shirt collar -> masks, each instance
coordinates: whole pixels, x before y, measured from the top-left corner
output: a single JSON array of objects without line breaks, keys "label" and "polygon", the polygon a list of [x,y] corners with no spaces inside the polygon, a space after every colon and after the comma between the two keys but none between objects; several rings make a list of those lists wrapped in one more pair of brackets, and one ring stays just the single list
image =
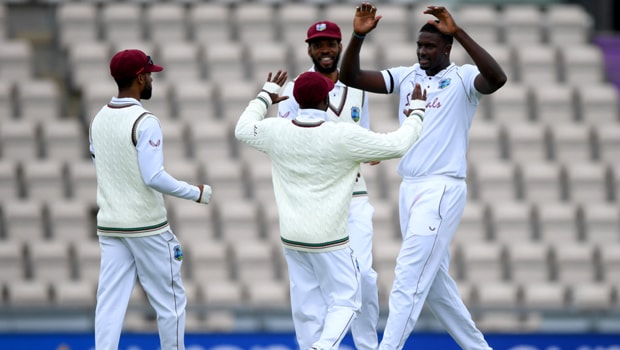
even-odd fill
[{"label": "shirt collar", "polygon": [[326,111],[315,109],[299,109],[298,114],[295,119],[300,125],[318,125],[322,123],[327,119],[327,115]]}]

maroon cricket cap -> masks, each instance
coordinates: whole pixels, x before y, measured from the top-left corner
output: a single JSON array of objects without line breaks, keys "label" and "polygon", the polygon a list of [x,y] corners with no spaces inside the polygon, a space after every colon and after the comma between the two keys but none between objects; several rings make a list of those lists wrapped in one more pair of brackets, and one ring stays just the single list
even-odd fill
[{"label": "maroon cricket cap", "polygon": [[143,52],[137,49],[121,50],[113,56],[110,62],[110,73],[114,79],[132,78],[137,76],[142,73],[159,72],[163,70],[163,67],[158,65],[153,64],[152,58]]},{"label": "maroon cricket cap", "polygon": [[328,21],[320,21],[310,26],[307,32],[307,37],[306,42],[309,42],[315,39],[321,39],[325,38],[330,39],[336,39],[340,41],[342,38],[341,31],[339,27],[336,23]]},{"label": "maroon cricket cap", "polygon": [[326,98],[328,94],[334,87],[334,83],[319,73],[311,71],[303,73],[296,78],[294,82],[293,95],[299,105],[308,106],[316,106]]}]

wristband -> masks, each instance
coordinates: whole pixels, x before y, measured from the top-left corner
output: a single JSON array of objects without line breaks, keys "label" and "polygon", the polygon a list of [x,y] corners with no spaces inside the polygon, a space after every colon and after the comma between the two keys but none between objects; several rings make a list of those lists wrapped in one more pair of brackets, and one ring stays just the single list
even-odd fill
[{"label": "wristband", "polygon": [[426,101],[424,100],[412,100],[410,104],[410,108],[408,109],[415,110],[420,110],[425,111],[426,103]]},{"label": "wristband", "polygon": [[359,34],[354,31],[353,34],[353,36],[361,40],[365,40],[364,39],[366,35],[367,34]]},{"label": "wristband", "polygon": [[280,90],[281,86],[276,83],[272,82],[267,82],[263,85],[262,90],[270,94],[278,94],[279,90]]},{"label": "wristband", "polygon": [[272,101],[270,95],[265,91],[261,91],[256,97],[256,98],[264,103],[268,110],[271,105]]},{"label": "wristband", "polygon": [[196,202],[204,204],[208,204],[210,200],[212,193],[212,188],[208,185],[204,184],[197,187],[200,189],[200,192],[198,200],[196,200]]}]

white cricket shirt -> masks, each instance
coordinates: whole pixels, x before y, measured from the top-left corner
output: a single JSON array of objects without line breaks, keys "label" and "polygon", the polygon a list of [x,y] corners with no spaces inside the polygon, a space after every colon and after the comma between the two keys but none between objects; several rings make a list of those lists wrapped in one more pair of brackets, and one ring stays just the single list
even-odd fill
[{"label": "white cricket shirt", "polygon": [[434,175],[444,175],[459,178],[465,178],[467,170],[466,155],[469,138],[469,130],[479,102],[481,95],[474,87],[474,81],[479,72],[477,67],[473,65],[456,66],[453,62],[450,66],[433,76],[428,76],[425,71],[416,64],[410,67],[396,67],[382,71],[388,93],[400,93],[399,112],[399,119],[401,124],[407,117],[401,112],[407,108],[411,100],[411,94],[416,83],[420,83],[421,87],[427,91],[427,102],[424,120],[424,127],[420,138],[400,161],[398,169],[399,174],[404,177],[414,177]]}]

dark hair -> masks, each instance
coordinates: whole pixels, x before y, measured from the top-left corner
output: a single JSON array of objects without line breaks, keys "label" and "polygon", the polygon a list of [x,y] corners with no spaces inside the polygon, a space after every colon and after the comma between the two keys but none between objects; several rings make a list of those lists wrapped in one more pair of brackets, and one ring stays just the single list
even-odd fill
[{"label": "dark hair", "polygon": [[426,23],[421,27],[420,32],[425,32],[439,34],[440,36],[446,44],[450,44],[450,46],[453,42],[453,37],[450,35],[445,34],[441,32],[433,25],[429,23]]},{"label": "dark hair", "polygon": [[114,79],[117,85],[119,90],[123,90],[129,88],[132,84],[135,78],[136,77],[131,77],[133,78],[128,78]]}]

